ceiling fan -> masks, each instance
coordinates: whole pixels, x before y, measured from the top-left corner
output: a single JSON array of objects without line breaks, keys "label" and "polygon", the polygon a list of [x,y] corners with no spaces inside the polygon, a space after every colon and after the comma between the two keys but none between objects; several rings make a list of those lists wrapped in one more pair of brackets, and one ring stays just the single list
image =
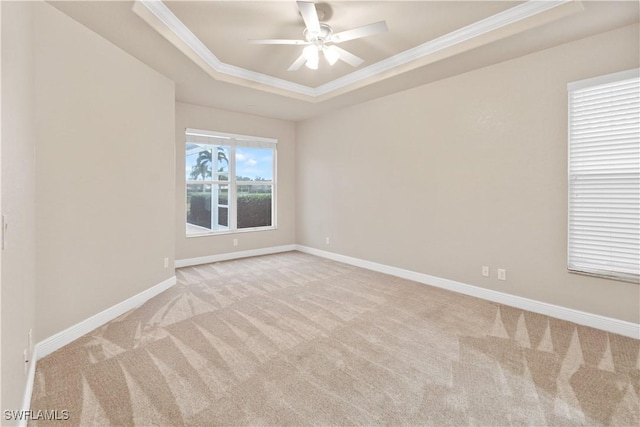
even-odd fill
[{"label": "ceiling fan", "polygon": [[271,39],[255,40],[248,40],[253,44],[298,45],[306,45],[298,59],[289,67],[287,71],[296,71],[304,64],[311,69],[318,70],[320,52],[322,52],[329,65],[334,65],[339,59],[355,67],[359,66],[363,61],[363,59],[335,45],[336,44],[385,32],[388,30],[385,20],[338,33],[333,33],[333,29],[327,24],[320,22],[315,3],[306,1],[296,1],[297,5],[306,27],[303,32],[304,40]]}]

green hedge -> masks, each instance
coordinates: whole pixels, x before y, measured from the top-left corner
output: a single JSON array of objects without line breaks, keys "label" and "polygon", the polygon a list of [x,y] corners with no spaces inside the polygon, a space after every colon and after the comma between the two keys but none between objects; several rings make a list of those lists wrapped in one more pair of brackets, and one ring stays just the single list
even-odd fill
[{"label": "green hedge", "polygon": [[237,225],[239,229],[244,228],[267,226],[272,225],[271,212],[271,194],[239,194],[238,197],[237,204],[238,212]]},{"label": "green hedge", "polygon": [[203,192],[201,193],[191,193],[187,200],[187,222],[196,225],[207,228],[211,228],[211,192]]},{"label": "green hedge", "polygon": [[[268,226],[272,225],[271,210],[271,193],[255,194],[242,194],[241,192],[238,196],[237,208],[238,206],[238,219],[237,224],[239,229],[245,228]],[[189,223],[207,228],[211,228],[211,193],[205,192],[199,193],[192,193],[187,201],[188,208],[187,219]],[[219,221],[220,225],[227,226],[227,208],[219,208]],[[226,199],[220,198],[219,201],[222,205],[227,203]]]}]

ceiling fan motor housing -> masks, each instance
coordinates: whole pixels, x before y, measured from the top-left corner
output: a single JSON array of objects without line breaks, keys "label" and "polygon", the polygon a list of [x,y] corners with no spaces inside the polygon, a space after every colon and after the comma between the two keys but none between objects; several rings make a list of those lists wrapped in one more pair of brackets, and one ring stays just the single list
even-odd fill
[{"label": "ceiling fan motor housing", "polygon": [[296,72],[303,64],[312,69],[317,69],[320,53],[324,54],[329,65],[333,65],[339,60],[356,67],[363,63],[363,59],[337,46],[338,43],[378,34],[388,30],[385,21],[381,21],[340,32],[334,34],[332,27],[320,21],[328,18],[324,8],[326,4],[317,4],[311,1],[300,0],[296,2],[305,25],[303,33],[304,40],[275,39],[253,40],[252,43],[261,44],[306,45],[302,53],[287,70]]},{"label": "ceiling fan motor housing", "polygon": [[321,41],[322,43],[330,41],[330,37],[333,32],[332,28],[328,24],[320,23],[320,33],[314,33],[310,32],[306,27],[303,33],[305,40],[312,43],[317,41]]}]

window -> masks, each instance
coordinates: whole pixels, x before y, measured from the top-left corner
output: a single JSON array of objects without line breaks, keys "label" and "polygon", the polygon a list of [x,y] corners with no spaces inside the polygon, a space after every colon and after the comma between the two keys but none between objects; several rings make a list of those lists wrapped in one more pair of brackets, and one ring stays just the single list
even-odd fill
[{"label": "window", "polygon": [[569,84],[569,208],[568,231],[568,269],[572,271],[636,282],[639,280],[640,260],[640,72],[636,69]]},{"label": "window", "polygon": [[187,128],[185,150],[186,188],[186,236],[195,236],[216,233],[270,229],[275,228],[276,160],[276,140],[272,139],[222,133]]}]

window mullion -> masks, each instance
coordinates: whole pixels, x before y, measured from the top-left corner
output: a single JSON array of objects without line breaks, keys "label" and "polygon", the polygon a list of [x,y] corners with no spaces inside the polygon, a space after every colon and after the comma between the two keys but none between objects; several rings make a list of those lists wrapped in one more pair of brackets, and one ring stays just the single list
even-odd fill
[{"label": "window mullion", "polygon": [[[212,176],[203,176],[201,180],[193,179],[187,174],[187,202],[189,198],[189,191],[195,192],[202,186],[211,186],[211,191],[205,191],[204,197],[211,199],[210,206],[211,212],[209,217],[202,215],[204,207],[201,200],[194,207],[189,204],[187,212],[187,237],[215,234],[233,233],[243,231],[274,229],[276,225],[276,161],[276,139],[247,137],[243,138],[209,131],[202,131],[187,129],[186,134],[187,143],[186,156],[192,156],[187,158],[186,164],[187,168],[194,166],[195,157],[205,150],[211,153],[210,164]],[[229,157],[229,161],[225,168],[229,175],[228,180],[221,181],[222,175],[217,172],[222,164],[219,160],[217,150],[222,148]],[[272,175],[271,181],[253,181],[251,177],[247,182],[236,180],[239,172],[245,175],[258,174],[263,170],[266,177]],[[211,222],[210,233],[204,230],[195,230],[199,217],[201,222]],[[247,222],[242,222],[243,228],[239,230],[239,210],[240,206],[247,215]],[[271,156],[271,174],[269,174],[266,156]],[[220,198],[223,190],[228,199],[224,205]],[[269,187],[271,190],[269,196],[271,202],[270,211],[266,199]],[[247,200],[239,201],[239,195],[247,192]],[[225,219],[222,214],[229,215],[224,227],[218,224]],[[236,156],[240,156],[240,160],[236,160]],[[254,167],[260,162],[260,167]]]},{"label": "window mullion", "polygon": [[277,227],[277,214],[276,203],[277,199],[276,195],[277,167],[277,158],[275,148],[272,153],[273,153],[272,158],[272,184],[271,188],[272,192],[271,197],[272,197],[271,210],[272,226]]},{"label": "window mullion", "polygon": [[229,224],[230,230],[234,231],[237,230],[237,196],[236,173],[236,149],[235,145],[230,145],[230,152],[229,181],[229,194],[228,199],[229,211]]},{"label": "window mullion", "polygon": [[222,181],[202,180],[187,180],[186,184],[191,185],[191,184],[202,185],[211,185],[220,183]]},{"label": "window mullion", "polygon": [[[220,186],[218,185],[211,185],[211,218],[212,230],[218,230],[219,226],[219,211],[218,207],[219,197],[218,197]],[[214,175],[218,180],[219,176],[217,174],[218,164],[217,160],[218,154],[218,146],[211,146],[211,169],[212,179]]]}]

